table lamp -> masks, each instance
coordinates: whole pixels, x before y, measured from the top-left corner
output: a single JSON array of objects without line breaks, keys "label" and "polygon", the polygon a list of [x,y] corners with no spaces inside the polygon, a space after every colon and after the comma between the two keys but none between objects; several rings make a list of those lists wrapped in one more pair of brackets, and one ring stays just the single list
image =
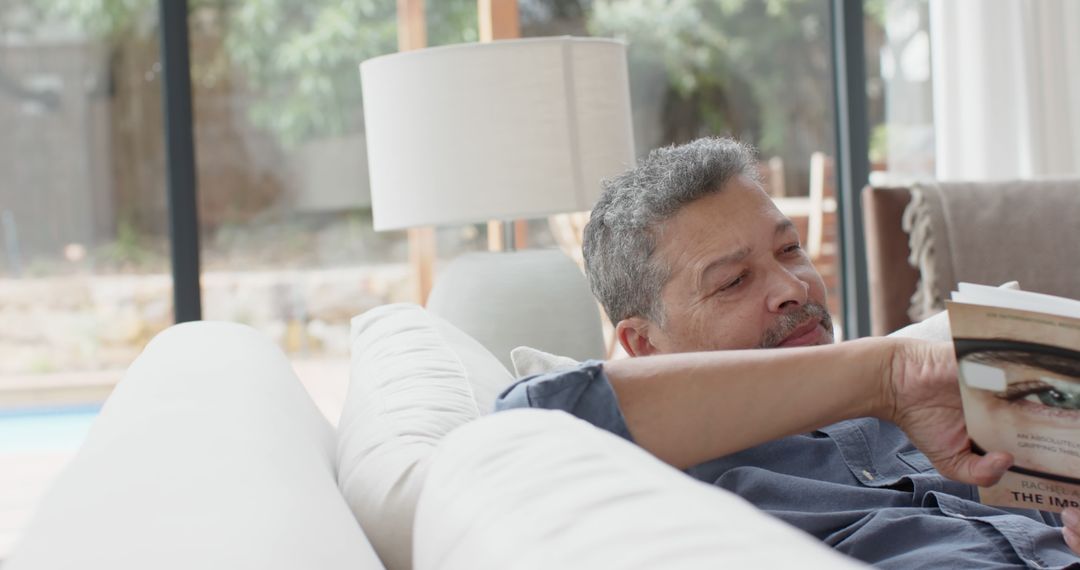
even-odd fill
[{"label": "table lamp", "polygon": [[[375,230],[382,230],[546,217],[551,214],[590,210],[601,193],[601,180],[633,167],[635,160],[625,43],[607,39],[559,37],[454,45],[396,53],[367,60],[360,65]],[[559,251],[524,251],[470,254],[459,257],[436,280],[427,305],[488,347],[503,363],[509,363],[509,349],[521,344],[577,358],[602,358],[604,349],[597,306],[577,265]],[[518,330],[513,330],[512,313],[518,315]],[[596,317],[582,324],[583,314]]]}]

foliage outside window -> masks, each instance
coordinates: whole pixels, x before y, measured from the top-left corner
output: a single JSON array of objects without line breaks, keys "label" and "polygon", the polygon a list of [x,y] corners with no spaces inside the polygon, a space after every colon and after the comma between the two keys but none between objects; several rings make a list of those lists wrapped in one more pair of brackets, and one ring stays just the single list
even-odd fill
[{"label": "foliage outside window", "polygon": [[[283,0],[190,0],[189,8],[194,24],[209,23],[222,30],[224,41],[210,59],[192,67],[192,82],[213,83],[222,80],[221,75],[235,69],[241,70],[247,89],[257,94],[247,110],[252,123],[275,134],[286,148],[314,138],[360,131],[362,118],[358,63],[369,58],[396,51],[396,2],[392,0],[311,1]],[[139,17],[154,14],[157,0],[35,0],[44,17],[79,23],[88,33],[115,43],[131,36],[149,36],[148,25],[156,25],[156,19],[143,20]],[[473,0],[441,0],[427,3],[429,44],[435,45],[476,40],[476,9]]]}]

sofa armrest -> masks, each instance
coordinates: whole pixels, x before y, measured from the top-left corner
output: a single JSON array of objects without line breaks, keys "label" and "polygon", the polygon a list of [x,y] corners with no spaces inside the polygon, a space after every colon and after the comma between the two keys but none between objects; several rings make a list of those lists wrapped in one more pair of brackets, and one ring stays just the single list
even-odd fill
[{"label": "sofa armrest", "polygon": [[226,568],[260,570],[301,568],[378,569],[383,567],[337,489],[334,461],[334,431],[301,386],[284,354],[268,338],[247,326],[225,323],[200,322],[177,325],[159,334],[136,360],[104,406],[80,451],[46,494],[11,558],[3,563],[4,570],[88,568],[131,569]]}]

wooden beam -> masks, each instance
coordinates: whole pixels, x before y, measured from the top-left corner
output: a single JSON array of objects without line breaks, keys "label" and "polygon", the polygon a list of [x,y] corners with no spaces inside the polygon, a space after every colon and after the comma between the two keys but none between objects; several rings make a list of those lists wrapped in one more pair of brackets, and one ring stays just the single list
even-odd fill
[{"label": "wooden beam", "polygon": [[424,0],[397,0],[397,24],[398,46],[399,51],[404,51],[427,48],[427,42]]},{"label": "wooden beam", "polygon": [[430,227],[408,229],[408,241],[409,261],[412,268],[412,273],[415,280],[415,302],[420,305],[424,305],[432,288],[434,279],[434,263],[437,253],[434,229]]},{"label": "wooden beam", "polygon": [[488,251],[495,252],[504,251],[506,246],[503,235],[503,222],[496,220],[489,220],[487,224],[487,233]]},{"label": "wooden beam", "polygon": [[478,0],[479,30],[480,41],[485,42],[502,39],[514,39],[520,37],[520,26],[518,0]]},{"label": "wooden beam", "polygon": [[824,193],[826,181],[826,155],[821,151],[812,153],[810,164],[810,184],[809,195],[810,209],[808,223],[806,251],[811,260],[816,261],[821,253],[823,242]]},{"label": "wooden beam", "polygon": [[[415,282],[414,299],[417,304],[424,305],[431,290],[434,279],[434,262],[437,254],[434,229],[429,227],[424,228],[413,228],[408,230],[408,241],[409,261]],[[427,43],[424,0],[397,0],[397,31],[399,52],[425,48]]]},{"label": "wooden beam", "polygon": [[529,223],[528,220],[515,220],[514,225],[515,247],[518,249],[524,249],[528,248]]}]

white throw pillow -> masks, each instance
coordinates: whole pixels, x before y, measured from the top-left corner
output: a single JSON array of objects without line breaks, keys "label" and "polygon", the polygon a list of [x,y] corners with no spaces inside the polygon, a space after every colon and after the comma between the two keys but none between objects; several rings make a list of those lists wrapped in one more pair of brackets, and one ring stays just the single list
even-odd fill
[{"label": "white throw pillow", "polygon": [[529,376],[573,369],[581,363],[570,357],[557,355],[527,346],[519,346],[511,351],[511,357],[515,376],[520,379]]},{"label": "white throw pillow", "polygon": [[346,501],[385,564],[391,569],[411,568],[412,528],[416,502],[427,472],[429,460],[444,436],[454,429],[493,410],[495,397],[513,380],[501,363],[475,340],[448,323],[415,304],[397,304],[376,308],[353,319],[351,338],[352,355],[349,391],[338,428],[338,481]]}]

